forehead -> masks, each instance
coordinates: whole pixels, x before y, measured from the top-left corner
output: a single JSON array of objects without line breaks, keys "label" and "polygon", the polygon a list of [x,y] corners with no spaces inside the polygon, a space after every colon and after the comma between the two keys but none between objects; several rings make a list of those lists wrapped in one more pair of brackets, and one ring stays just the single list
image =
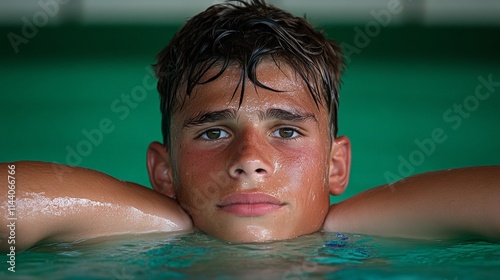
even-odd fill
[{"label": "forehead", "polygon": [[244,73],[242,67],[236,63],[231,63],[217,79],[204,83],[219,73],[221,69],[221,65],[216,65],[209,69],[200,80],[200,84],[195,86],[192,93],[188,96],[184,95],[183,106],[183,110],[194,103],[207,105],[224,103],[227,107],[236,105],[237,109],[245,103],[258,100],[262,103],[269,102],[278,103],[280,102],[313,105],[316,107],[313,97],[302,77],[291,67],[287,63],[266,58],[259,63],[255,71],[256,83],[254,83],[247,77],[249,73]]}]

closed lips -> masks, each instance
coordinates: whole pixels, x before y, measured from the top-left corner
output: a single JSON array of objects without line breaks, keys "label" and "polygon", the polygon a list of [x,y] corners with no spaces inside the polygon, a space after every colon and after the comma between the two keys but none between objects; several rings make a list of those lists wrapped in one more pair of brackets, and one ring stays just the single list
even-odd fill
[{"label": "closed lips", "polygon": [[280,205],[284,204],[274,197],[266,194],[260,193],[241,193],[237,194],[234,194],[227,197],[219,204],[216,206],[222,207],[229,206],[237,204],[269,204]]}]

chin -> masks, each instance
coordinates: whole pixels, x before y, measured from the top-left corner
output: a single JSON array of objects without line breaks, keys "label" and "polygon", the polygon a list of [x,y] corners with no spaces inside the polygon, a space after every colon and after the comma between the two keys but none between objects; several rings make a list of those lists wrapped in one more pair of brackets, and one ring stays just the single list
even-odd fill
[{"label": "chin", "polygon": [[271,229],[257,225],[245,225],[247,226],[231,229],[227,228],[221,231],[203,231],[209,234],[220,239],[233,243],[260,243],[293,239],[303,235],[310,234],[315,232],[319,230],[319,225],[317,228],[309,230],[299,230],[283,228],[275,229]]}]

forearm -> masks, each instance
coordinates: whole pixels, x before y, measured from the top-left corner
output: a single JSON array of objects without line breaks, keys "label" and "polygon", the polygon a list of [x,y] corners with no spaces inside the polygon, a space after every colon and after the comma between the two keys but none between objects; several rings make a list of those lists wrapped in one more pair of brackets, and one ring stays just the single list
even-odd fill
[{"label": "forearm", "polygon": [[481,167],[458,169],[420,174],[392,184],[378,187],[362,193],[345,201],[331,206],[330,211],[325,222],[325,230],[364,233],[377,235],[418,238],[479,238],[495,240],[500,240],[500,166],[494,167]]},{"label": "forearm", "polygon": [[[190,219],[175,201],[154,191],[138,185],[117,180],[109,176],[99,172],[86,169],[39,162],[17,162],[10,165],[15,165],[15,206],[14,210],[15,218],[16,250],[25,249],[41,241],[64,241],[69,242],[77,240],[109,235],[183,230],[191,227]],[[8,190],[2,182],[2,205],[0,206],[3,224],[10,222],[7,196]],[[6,239],[9,234],[8,229],[5,225],[0,228],[0,250],[4,251],[10,247]],[[0,174],[7,174],[8,170],[7,164],[0,164]]]}]

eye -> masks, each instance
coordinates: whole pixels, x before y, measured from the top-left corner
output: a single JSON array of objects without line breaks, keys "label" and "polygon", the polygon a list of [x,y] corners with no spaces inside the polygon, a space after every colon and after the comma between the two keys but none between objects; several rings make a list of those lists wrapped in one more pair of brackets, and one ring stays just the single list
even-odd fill
[{"label": "eye", "polygon": [[201,138],[207,140],[215,140],[229,137],[229,133],[221,129],[211,129],[207,131],[200,135]]},{"label": "eye", "polygon": [[280,128],[278,129],[271,134],[276,137],[288,139],[292,139],[297,137],[300,136],[300,133],[296,130],[292,128]]}]

